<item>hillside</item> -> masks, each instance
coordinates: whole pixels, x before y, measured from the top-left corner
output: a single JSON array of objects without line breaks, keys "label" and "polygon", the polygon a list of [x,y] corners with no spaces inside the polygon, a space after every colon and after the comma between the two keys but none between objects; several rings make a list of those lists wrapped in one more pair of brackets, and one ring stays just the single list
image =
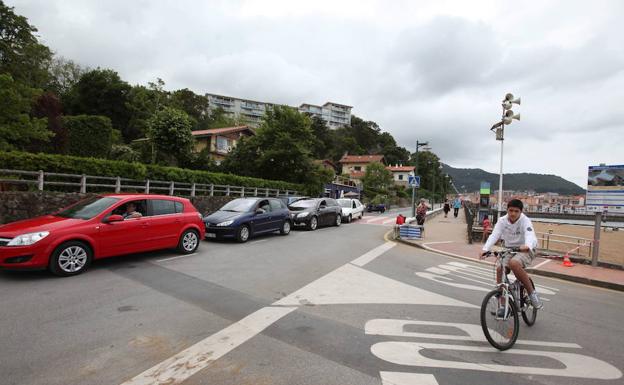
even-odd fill
[{"label": "hillside", "polygon": [[[558,176],[547,174],[523,173],[513,173],[511,174],[504,174],[503,189],[508,190],[525,191],[532,190],[536,192],[552,192],[562,194],[584,194],[585,190],[577,185]],[[499,175],[487,172],[481,169],[470,169],[454,168],[443,163],[443,171],[451,176],[456,187],[461,192],[468,192],[479,191],[481,181],[491,182],[492,191],[498,189]]]}]

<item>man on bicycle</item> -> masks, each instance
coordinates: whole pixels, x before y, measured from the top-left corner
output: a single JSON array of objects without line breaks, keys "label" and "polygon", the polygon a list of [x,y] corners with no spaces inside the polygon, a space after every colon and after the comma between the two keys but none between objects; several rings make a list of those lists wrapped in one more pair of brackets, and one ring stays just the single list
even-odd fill
[{"label": "man on bicycle", "polygon": [[537,246],[537,239],[530,219],[522,212],[523,208],[523,202],[517,199],[512,199],[507,206],[507,214],[499,219],[487,241],[479,254],[479,258],[482,259],[486,252],[490,251],[493,245],[500,239],[504,240],[505,247],[512,248],[519,248],[520,252],[516,253],[513,257],[506,256],[502,262],[502,266],[498,266],[496,276],[497,284],[501,283],[502,279],[503,267],[511,269],[516,278],[520,280],[528,292],[532,305],[537,309],[541,309],[543,305],[525,270],[525,268],[531,264],[534,257],[534,250]]}]

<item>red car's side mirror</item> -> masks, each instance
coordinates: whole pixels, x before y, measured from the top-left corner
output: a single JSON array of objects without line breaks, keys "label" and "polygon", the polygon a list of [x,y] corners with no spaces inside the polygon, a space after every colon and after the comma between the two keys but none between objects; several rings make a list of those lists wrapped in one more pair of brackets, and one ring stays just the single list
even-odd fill
[{"label": "red car's side mirror", "polygon": [[119,215],[111,215],[104,221],[107,223],[117,222],[124,221],[124,220],[123,216]]}]

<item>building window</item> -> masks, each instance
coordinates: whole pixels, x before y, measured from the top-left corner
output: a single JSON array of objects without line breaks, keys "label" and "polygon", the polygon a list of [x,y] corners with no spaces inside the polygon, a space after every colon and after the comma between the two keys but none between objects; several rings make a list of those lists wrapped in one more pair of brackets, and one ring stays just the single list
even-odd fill
[{"label": "building window", "polygon": [[230,148],[228,139],[224,137],[219,137],[218,135],[216,142],[217,147],[217,151],[221,152],[225,152],[229,151]]},{"label": "building window", "polygon": [[401,174],[399,174],[398,177],[399,180],[403,180],[403,175]]},{"label": "building window", "polygon": [[361,171],[361,166],[354,166],[354,170],[357,171]]}]

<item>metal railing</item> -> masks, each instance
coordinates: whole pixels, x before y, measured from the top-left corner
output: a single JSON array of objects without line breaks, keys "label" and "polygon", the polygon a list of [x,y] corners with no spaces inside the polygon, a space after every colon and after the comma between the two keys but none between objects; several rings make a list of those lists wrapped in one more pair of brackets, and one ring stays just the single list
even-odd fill
[{"label": "metal railing", "polygon": [[592,255],[593,243],[592,239],[557,234],[550,232],[536,232],[538,243],[538,248],[544,251],[568,254],[577,257],[591,260]]},{"label": "metal railing", "polygon": [[295,190],[287,190],[267,188],[180,182],[152,180],[139,180],[124,178],[118,176],[114,177],[57,173],[38,171],[31,171],[4,169],[0,169],[0,184],[24,185],[29,187],[33,187],[40,191],[58,189],[62,187],[64,191],[71,190],[76,190],[81,193],[92,192],[113,192],[117,193],[126,192],[155,193],[173,195],[180,195],[193,197],[198,196],[261,196],[272,197],[296,195],[299,193]]}]

